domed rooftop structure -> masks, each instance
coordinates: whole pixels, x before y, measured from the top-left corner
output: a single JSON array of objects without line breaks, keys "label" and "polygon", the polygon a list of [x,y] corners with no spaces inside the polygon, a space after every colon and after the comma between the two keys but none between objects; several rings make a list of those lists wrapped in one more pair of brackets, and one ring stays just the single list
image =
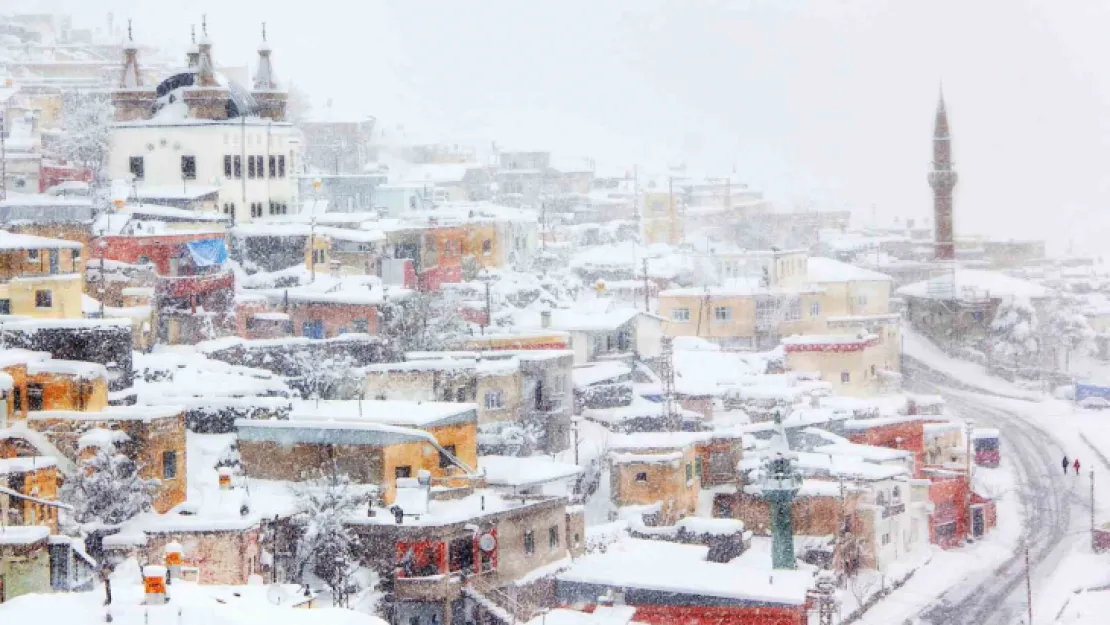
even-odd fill
[{"label": "domed rooftop structure", "polygon": [[[177,72],[163,80],[156,88],[156,99],[151,111],[153,116],[160,117],[167,115],[170,111],[162,112],[171,107],[183,110],[182,118],[187,117],[184,113],[185,89],[200,86],[199,69],[194,67]],[[261,109],[256,99],[246,88],[217,72],[213,76],[219,88],[226,91],[224,106],[226,118],[253,117],[259,116]],[[174,106],[181,102],[181,107]]]}]

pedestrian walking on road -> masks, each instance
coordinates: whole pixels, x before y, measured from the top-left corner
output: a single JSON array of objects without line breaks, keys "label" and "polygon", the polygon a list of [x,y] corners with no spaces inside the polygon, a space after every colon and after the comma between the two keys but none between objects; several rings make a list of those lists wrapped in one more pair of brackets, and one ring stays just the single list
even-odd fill
[{"label": "pedestrian walking on road", "polygon": [[1079,475],[1080,467],[1080,462],[1078,458],[1076,458],[1074,462],[1074,469],[1077,476]]},{"label": "pedestrian walking on road", "polygon": [[1062,465],[1064,474],[1067,475],[1069,466],[1069,460],[1066,455],[1063,458]]}]

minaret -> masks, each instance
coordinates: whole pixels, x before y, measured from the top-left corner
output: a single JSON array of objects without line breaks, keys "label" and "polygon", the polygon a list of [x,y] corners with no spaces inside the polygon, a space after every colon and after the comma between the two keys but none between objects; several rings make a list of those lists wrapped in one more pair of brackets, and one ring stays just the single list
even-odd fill
[{"label": "minaret", "polygon": [[951,141],[944,99],[941,91],[936,114],[933,142],[933,168],[927,177],[934,194],[935,261],[954,261],[955,255],[953,224],[953,203],[952,192],[958,180],[957,172],[952,168],[951,151]]},{"label": "minaret", "polygon": [[195,29],[195,25],[191,27],[191,43],[187,50],[186,59],[187,68],[194,69],[198,67],[200,55],[196,40]]},{"label": "minaret", "polygon": [[789,448],[780,413],[776,411],[774,417],[776,432],[770,444],[770,456],[764,461],[762,489],[763,497],[768,501],[773,541],[772,546],[772,564],[775,569],[796,569],[793,538],[792,502],[800,488],[802,480],[800,474],[795,471],[793,464],[793,455]]},{"label": "minaret", "polygon": [[155,100],[155,94],[153,89],[143,86],[138,57],[138,47],[133,40],[131,21],[128,20],[127,40],[123,48],[123,65],[121,77],[117,87],[111,94],[111,99],[115,112],[115,120],[120,121],[128,121],[148,119]]},{"label": "minaret", "polygon": [[206,16],[202,16],[202,34],[198,46],[197,78],[198,82],[197,86],[204,87],[214,87],[218,84],[215,79],[214,62],[212,56],[212,43],[207,32]]},{"label": "minaret", "polygon": [[132,90],[141,86],[141,76],[138,65],[138,47],[134,43],[132,33],[131,19],[128,19],[128,39],[123,48],[124,58],[124,65],[122,77],[119,85],[119,89]]},{"label": "minaret", "polygon": [[266,35],[266,24],[262,22],[262,40],[258,48],[259,56],[257,70],[254,78],[252,94],[259,106],[259,116],[276,121],[284,121],[287,101],[287,93],[280,90],[274,73],[271,55],[273,50],[268,43]]},{"label": "minaret", "polygon": [[188,108],[188,117],[194,119],[222,120],[228,118],[229,113],[228,109],[229,91],[228,87],[220,85],[217,81],[212,53],[212,43],[207,31],[206,16],[202,16],[202,32],[197,44],[197,61],[195,66],[196,78],[194,85],[185,89],[183,98]]}]

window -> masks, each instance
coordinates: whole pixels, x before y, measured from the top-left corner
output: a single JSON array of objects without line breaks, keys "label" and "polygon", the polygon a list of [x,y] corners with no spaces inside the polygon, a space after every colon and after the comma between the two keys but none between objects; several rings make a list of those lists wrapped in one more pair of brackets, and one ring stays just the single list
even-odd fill
[{"label": "window", "polygon": [[231,178],[233,173],[232,164],[232,155],[224,155],[224,174],[225,178]]},{"label": "window", "polygon": [[285,156],[281,154],[278,158],[278,177],[283,178],[285,177],[286,166],[285,165]]},{"label": "window", "polygon": [[787,321],[799,321],[802,317],[801,300],[798,298],[793,298],[787,304],[787,310],[784,319]]},{"label": "window", "polygon": [[439,457],[439,466],[441,469],[455,466],[450,456],[456,456],[456,445],[444,445],[443,447],[447,454],[440,452]]},{"label": "window", "polygon": [[81,256],[81,249],[73,249],[71,255],[72,261],[75,266],[79,263]]},{"label": "window", "polygon": [[888,545],[890,542],[890,535],[889,533],[885,533],[882,537],[882,545]]},{"label": "window", "polygon": [[196,156],[181,156],[181,170],[182,178],[188,180],[196,180]]},{"label": "window", "polygon": [[0,315],[11,315],[11,304],[10,299],[0,299]]},{"label": "window", "polygon": [[699,457],[695,459],[695,475],[700,479],[704,479],[704,475],[703,458]]},{"label": "window", "polygon": [[877,372],[876,371],[876,366],[871,364],[870,369],[870,373],[872,377],[876,376]]},{"label": "window", "polygon": [[502,400],[502,395],[501,391],[487,391],[485,394],[485,405],[486,409],[499,409],[503,407]]},{"label": "window", "polygon": [[176,451],[163,451],[162,456],[162,471],[163,479],[174,479],[177,475]]},{"label": "window", "polygon": [[718,322],[728,322],[732,320],[732,311],[731,307],[719,306],[714,307],[714,320]]},{"label": "window", "polygon": [[559,548],[559,529],[557,525],[549,526],[549,547],[553,550]]},{"label": "window", "polygon": [[686,480],[689,481],[693,479],[693,465],[690,463],[686,463],[685,470]]},{"label": "window", "polygon": [[841,382],[844,383],[850,383],[850,373],[848,372],[841,372]]},{"label": "window", "polygon": [[886,506],[886,497],[885,492],[880,490],[876,495],[876,504],[880,506]]},{"label": "window", "polygon": [[258,178],[265,178],[265,161],[264,156],[260,155],[255,155],[256,167],[256,173]]},{"label": "window", "polygon": [[862,308],[867,306],[868,300],[867,295],[862,294],[857,297],[858,305]]},{"label": "window", "polygon": [[129,170],[136,180],[141,180],[144,178],[144,157],[140,156],[135,157],[130,157],[129,162]]},{"label": "window", "polygon": [[691,318],[690,309],[686,307],[681,308],[676,308],[671,311],[671,320],[678,322],[689,322]]},{"label": "window", "polygon": [[456,402],[462,403],[466,401],[466,387],[459,387],[456,391]]},{"label": "window", "polygon": [[273,178],[277,177],[277,160],[276,156],[271,155],[268,159],[269,167],[269,177]]},{"label": "window", "polygon": [[36,249],[27,251],[27,260],[31,262],[39,262],[40,258],[40,251]]},{"label": "window", "polygon": [[52,292],[49,290],[35,290],[35,300],[37,308],[52,308]]},{"label": "window", "polygon": [[482,243],[482,254],[489,256],[492,252],[492,243],[490,239],[485,239]]},{"label": "window", "polygon": [[236,155],[233,157],[234,169],[234,178],[242,178],[242,165],[241,156]]},{"label": "window", "polygon": [[255,157],[252,155],[248,155],[247,159],[248,161],[248,178],[252,179],[256,178],[256,168]]},{"label": "window", "polygon": [[44,392],[43,385],[35,383],[33,384],[27,384],[27,409],[30,411],[41,411],[44,407],[44,400],[43,402]]},{"label": "window", "polygon": [[410,478],[412,475],[412,470],[411,466],[405,465],[395,467],[395,478]]},{"label": "window", "polygon": [[357,319],[352,321],[352,331],[356,333],[369,333],[369,319]]},{"label": "window", "polygon": [[818,317],[821,313],[821,307],[820,302],[812,302],[810,306],[810,317]]},{"label": "window", "polygon": [[638,472],[635,477],[635,481],[639,483],[648,483],[648,476],[647,472]]},{"label": "window", "polygon": [[895,486],[892,490],[892,503],[896,504],[901,502],[901,491],[899,486]]},{"label": "window", "polygon": [[529,554],[534,554],[535,550],[534,530],[529,530],[524,533],[523,537],[525,553],[531,555]]}]

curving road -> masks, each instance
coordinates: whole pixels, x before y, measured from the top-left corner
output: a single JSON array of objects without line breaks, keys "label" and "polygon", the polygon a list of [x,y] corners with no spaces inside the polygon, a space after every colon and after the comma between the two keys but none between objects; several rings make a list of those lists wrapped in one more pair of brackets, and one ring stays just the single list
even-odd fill
[{"label": "curving road", "polygon": [[[982,391],[971,388],[946,374],[907,357],[903,365],[908,387],[914,390],[940,394],[955,413],[977,425],[1000,429],[1005,443],[1004,452],[1016,465],[1016,483],[1023,514],[1022,541],[1029,545],[1034,580],[1052,574],[1066,551],[1073,518],[1080,519],[1082,514],[1073,514],[1073,508],[1082,505],[1071,491],[1072,485],[1065,478],[1059,463],[1064,451],[1053,436],[1016,413],[990,405],[981,399]],[[1026,622],[1025,552],[1019,549],[985,578],[965,579],[953,586],[919,615],[921,622],[936,625],[1009,625]]]}]

